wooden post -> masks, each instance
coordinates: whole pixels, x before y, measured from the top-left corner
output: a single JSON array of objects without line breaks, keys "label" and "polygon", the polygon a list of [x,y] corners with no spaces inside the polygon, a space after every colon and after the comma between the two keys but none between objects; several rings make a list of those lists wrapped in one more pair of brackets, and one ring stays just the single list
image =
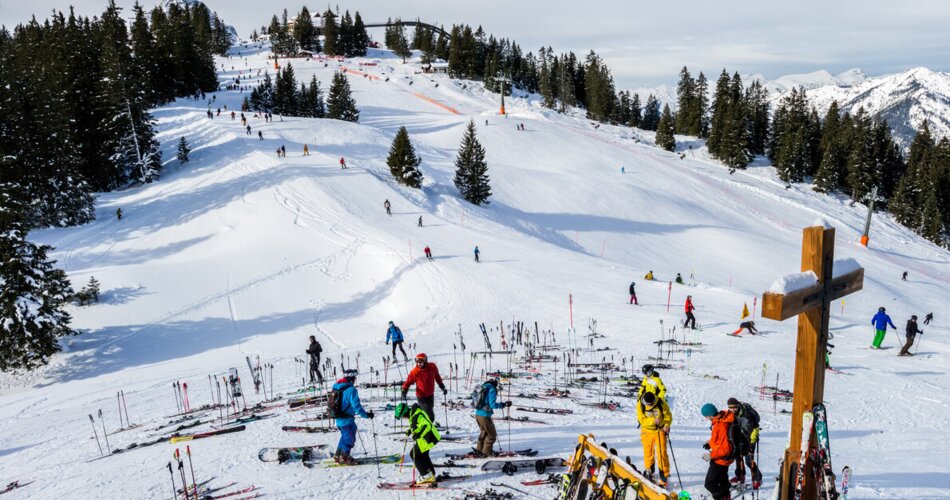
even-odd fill
[{"label": "wooden post", "polygon": [[[802,414],[812,409],[814,405],[823,402],[823,399],[830,302],[863,288],[863,269],[859,268],[834,279],[833,273],[835,229],[817,226],[803,229],[801,272],[812,271],[817,278],[817,284],[784,295],[766,292],[763,296],[762,317],[780,321],[798,315],[798,328],[790,437],[782,470],[782,485],[781,499],[788,499],[794,494],[797,475],[791,472],[799,461],[801,452]],[[815,479],[806,469],[803,498],[817,498]],[[815,446],[815,435],[811,436],[811,447]]]}]

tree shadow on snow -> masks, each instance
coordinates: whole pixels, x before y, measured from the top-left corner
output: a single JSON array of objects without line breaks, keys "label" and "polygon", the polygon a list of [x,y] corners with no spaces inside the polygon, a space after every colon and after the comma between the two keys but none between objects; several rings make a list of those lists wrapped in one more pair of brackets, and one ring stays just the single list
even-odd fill
[{"label": "tree shadow on snow", "polygon": [[120,288],[111,289],[101,294],[100,295],[100,301],[103,303],[119,305],[130,302],[138,297],[151,294],[143,287],[118,287]]}]

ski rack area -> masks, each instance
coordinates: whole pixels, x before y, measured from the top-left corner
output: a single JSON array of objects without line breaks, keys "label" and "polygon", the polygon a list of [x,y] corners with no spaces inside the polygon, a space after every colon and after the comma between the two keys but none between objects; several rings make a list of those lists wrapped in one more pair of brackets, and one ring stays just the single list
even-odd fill
[{"label": "ski rack area", "polygon": [[[595,475],[585,479],[588,483],[591,491],[602,491],[605,498],[616,498],[618,485],[622,482],[635,491],[638,498],[648,500],[677,500],[677,496],[654,484],[637,471],[634,466],[622,460],[603,446],[597,443],[593,434],[580,434],[578,438],[578,444],[569,462],[568,476],[574,475],[585,466],[587,460],[584,456],[589,455],[598,461],[597,474],[605,473],[603,478]],[[607,476],[614,478],[616,482],[612,485],[607,482]],[[609,462],[604,471],[602,465]]]}]

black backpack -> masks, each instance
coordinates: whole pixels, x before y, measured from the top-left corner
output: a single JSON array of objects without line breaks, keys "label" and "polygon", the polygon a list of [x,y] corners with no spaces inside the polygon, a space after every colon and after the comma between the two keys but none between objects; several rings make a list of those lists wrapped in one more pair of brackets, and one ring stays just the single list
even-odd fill
[{"label": "black backpack", "polygon": [[734,421],[728,425],[727,436],[731,448],[730,453],[726,458],[729,459],[736,459],[745,455],[748,453],[750,446],[749,438],[744,433],[741,426],[737,421]]},{"label": "black backpack", "polygon": [[345,387],[342,389],[333,389],[328,392],[327,403],[327,413],[329,418],[346,418],[351,416],[344,413],[342,408],[343,402],[343,391],[347,388]]},{"label": "black backpack", "polygon": [[485,383],[478,390],[474,391],[471,395],[471,407],[476,410],[483,409],[487,403],[486,400],[488,389],[489,384]]}]

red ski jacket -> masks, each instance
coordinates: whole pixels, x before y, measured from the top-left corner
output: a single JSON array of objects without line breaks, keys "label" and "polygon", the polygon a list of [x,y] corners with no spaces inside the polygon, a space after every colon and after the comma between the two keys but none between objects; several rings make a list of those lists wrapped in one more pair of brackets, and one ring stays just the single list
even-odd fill
[{"label": "red ski jacket", "polygon": [[444,388],[444,384],[436,365],[432,362],[428,362],[422,367],[417,366],[411,370],[406,380],[402,386],[403,391],[407,391],[414,383],[416,386],[416,393],[417,397],[428,397],[433,395],[436,383],[440,388]]},{"label": "red ski jacket", "polygon": [[686,313],[690,313],[691,312],[695,309],[691,300],[692,299],[687,299],[684,308]]}]

